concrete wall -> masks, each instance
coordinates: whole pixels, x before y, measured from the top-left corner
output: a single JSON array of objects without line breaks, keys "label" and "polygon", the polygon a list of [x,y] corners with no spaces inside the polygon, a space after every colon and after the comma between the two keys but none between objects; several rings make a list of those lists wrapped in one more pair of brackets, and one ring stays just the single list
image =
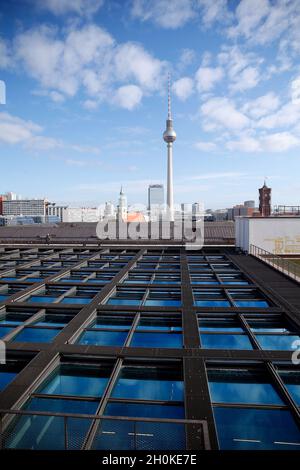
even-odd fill
[{"label": "concrete wall", "polygon": [[300,254],[300,217],[266,217],[256,218],[240,217],[236,219],[235,229],[236,239],[236,246],[249,252],[251,243],[272,253],[281,254]]}]

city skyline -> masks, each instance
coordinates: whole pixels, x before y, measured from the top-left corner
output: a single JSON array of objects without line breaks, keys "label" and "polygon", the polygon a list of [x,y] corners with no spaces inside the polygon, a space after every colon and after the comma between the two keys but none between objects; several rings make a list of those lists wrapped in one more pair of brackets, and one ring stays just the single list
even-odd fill
[{"label": "city skyline", "polygon": [[257,188],[261,186],[266,174],[273,191],[273,204],[298,204],[298,155],[300,143],[300,72],[297,52],[300,48],[300,7],[298,2],[289,0],[270,2],[266,0],[216,1],[213,8],[210,1],[174,0],[171,5],[163,0],[146,1],[138,0],[128,2],[91,0],[84,2],[16,0],[1,4],[0,79],[5,80],[7,91],[6,104],[0,107],[0,147],[2,154],[2,171],[6,176],[1,192],[12,191],[36,197],[48,196],[49,200],[80,205],[93,205],[116,199],[122,183],[130,204],[147,202],[148,184],[166,184],[167,171],[164,145],[161,138],[165,118],[167,73],[171,72],[173,109],[178,137],[174,159],[174,185],[175,203],[203,200],[205,208],[229,207],[245,200],[257,198]]}]

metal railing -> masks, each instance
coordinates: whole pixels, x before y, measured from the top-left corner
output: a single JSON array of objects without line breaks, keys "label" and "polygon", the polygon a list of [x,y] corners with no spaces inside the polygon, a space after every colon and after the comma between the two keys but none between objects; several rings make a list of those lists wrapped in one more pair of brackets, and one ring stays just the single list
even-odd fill
[{"label": "metal railing", "polygon": [[256,257],[280,271],[290,277],[299,282],[300,280],[300,263],[298,264],[277,254],[272,253],[261,248],[255,245],[251,244],[250,247],[250,254]]},{"label": "metal railing", "polygon": [[86,449],[86,440],[88,432],[92,424],[98,421],[97,431],[91,449],[101,450],[186,450],[186,429],[189,425],[194,427],[201,437],[199,444],[199,449],[210,449],[207,421],[203,420],[171,419],[157,418],[142,418],[123,416],[113,416],[37,411],[12,409],[14,410],[0,410],[0,449],[66,450],[79,450]]}]

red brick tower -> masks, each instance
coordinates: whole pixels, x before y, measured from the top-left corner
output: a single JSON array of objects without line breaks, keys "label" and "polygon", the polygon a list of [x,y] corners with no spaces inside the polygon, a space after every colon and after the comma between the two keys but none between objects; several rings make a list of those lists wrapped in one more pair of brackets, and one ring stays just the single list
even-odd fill
[{"label": "red brick tower", "polygon": [[271,214],[271,188],[268,188],[265,181],[264,180],[264,184],[262,188],[259,188],[259,210],[261,214],[261,216],[266,217],[270,216]]}]

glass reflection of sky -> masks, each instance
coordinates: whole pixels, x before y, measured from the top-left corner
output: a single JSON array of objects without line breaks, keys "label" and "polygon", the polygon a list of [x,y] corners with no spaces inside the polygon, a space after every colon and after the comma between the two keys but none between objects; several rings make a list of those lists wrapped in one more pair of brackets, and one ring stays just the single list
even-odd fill
[{"label": "glass reflection of sky", "polygon": [[39,389],[39,393],[61,395],[83,396],[100,397],[102,394],[109,378],[103,377],[96,375],[91,376],[87,375],[76,375],[75,371],[74,374],[62,372],[59,372],[54,375],[51,380]]},{"label": "glass reflection of sky", "polygon": [[202,348],[215,349],[234,349],[249,350],[253,348],[249,339],[247,335],[243,335],[217,334],[216,335],[212,334],[201,334],[201,340]]},{"label": "glass reflection of sky", "polygon": [[262,349],[269,350],[293,350],[293,345],[292,347],[293,342],[300,339],[300,336],[294,335],[256,335],[256,338],[260,345]]},{"label": "glass reflection of sky", "polygon": [[214,412],[220,448],[226,450],[300,450],[300,432],[290,412],[286,410],[247,409],[214,407]]},{"label": "glass reflection of sky", "polygon": [[13,372],[9,371],[10,372],[4,371],[0,371],[0,391],[2,391],[14,378],[17,374],[17,372]]},{"label": "glass reflection of sky", "polygon": [[292,397],[299,406],[300,406],[300,374],[299,372],[289,371],[283,371],[285,372],[280,372],[280,375],[284,382],[288,390]]},{"label": "glass reflection of sky", "polygon": [[87,345],[91,344],[91,345],[114,346],[123,346],[127,336],[128,332],[106,331],[85,331],[79,339],[78,343],[83,345]]},{"label": "glass reflection of sky", "polygon": [[263,382],[261,377],[254,374],[244,372],[243,374],[234,373],[232,376],[230,372],[219,375],[220,377],[209,374],[209,385],[212,401],[219,403],[246,403],[257,404],[282,405],[283,402],[271,383]]},{"label": "glass reflection of sky", "polygon": [[183,401],[183,382],[174,380],[154,380],[153,378],[143,379],[121,378],[118,379],[111,396],[115,398],[126,398],[150,400],[165,400],[169,401],[176,400]]},{"label": "glass reflection of sky", "polygon": [[182,334],[166,333],[135,333],[132,340],[130,344],[131,347],[140,347],[161,348],[182,348]]}]

